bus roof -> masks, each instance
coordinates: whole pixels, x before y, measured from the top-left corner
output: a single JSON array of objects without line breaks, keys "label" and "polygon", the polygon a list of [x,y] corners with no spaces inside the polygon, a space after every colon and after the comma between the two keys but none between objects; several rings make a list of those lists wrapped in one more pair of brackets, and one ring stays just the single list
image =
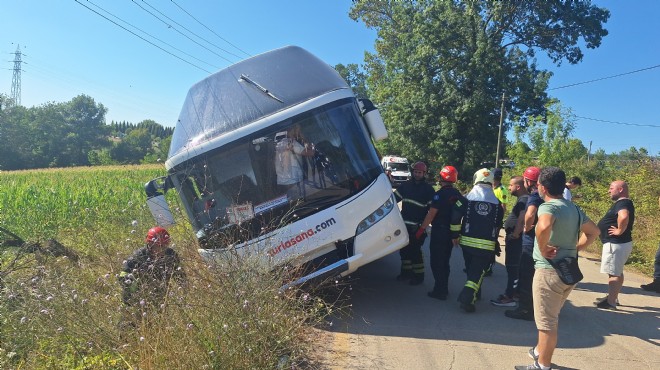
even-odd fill
[{"label": "bus roof", "polygon": [[202,80],[190,88],[174,131],[168,158],[225,133],[247,125],[259,119],[337,89],[348,89],[349,87],[339,74],[330,66],[302,48],[294,46],[288,46],[252,57],[228,67]]}]

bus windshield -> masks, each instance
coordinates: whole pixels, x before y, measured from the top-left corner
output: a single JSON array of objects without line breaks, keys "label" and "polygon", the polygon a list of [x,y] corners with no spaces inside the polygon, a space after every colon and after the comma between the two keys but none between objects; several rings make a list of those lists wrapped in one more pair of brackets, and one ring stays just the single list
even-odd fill
[{"label": "bus windshield", "polygon": [[203,231],[202,235],[225,234],[237,242],[242,242],[266,233],[338,203],[361,191],[375,180],[382,171],[380,164],[363,124],[354,100],[344,99],[304,113],[192,159],[182,165],[172,178],[189,213],[195,230]]}]

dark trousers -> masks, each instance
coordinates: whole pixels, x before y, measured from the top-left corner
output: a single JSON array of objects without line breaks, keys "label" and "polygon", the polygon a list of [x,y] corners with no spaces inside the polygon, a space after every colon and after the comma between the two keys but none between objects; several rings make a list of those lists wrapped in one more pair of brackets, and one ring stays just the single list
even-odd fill
[{"label": "dark trousers", "polygon": [[518,309],[533,312],[533,306],[532,285],[535,271],[534,266],[534,261],[531,252],[523,249],[520,259],[519,268],[518,290],[519,296],[519,304]]},{"label": "dark trousers", "polygon": [[467,280],[458,298],[458,302],[465,304],[474,304],[480,296],[481,285],[486,271],[490,265],[491,259],[494,254],[494,251],[487,251],[461,245],[466,266]]},{"label": "dark trousers", "polygon": [[507,284],[505,294],[509,297],[513,297],[518,291],[518,287],[519,267],[522,250],[522,238],[513,239],[508,236],[505,239],[505,265],[507,272]]},{"label": "dark trousers", "polygon": [[418,228],[407,224],[407,229],[409,236],[409,244],[403,248],[399,250],[402,264],[401,267],[401,273],[403,276],[407,276],[424,279],[424,264],[422,251],[421,249],[427,234],[423,234],[420,239],[415,239],[415,234]]},{"label": "dark trousers", "polygon": [[450,260],[453,246],[450,232],[448,228],[444,229],[441,227],[433,227],[429,246],[430,254],[430,264],[435,283],[433,292],[442,295],[448,295],[448,281],[450,273]]}]

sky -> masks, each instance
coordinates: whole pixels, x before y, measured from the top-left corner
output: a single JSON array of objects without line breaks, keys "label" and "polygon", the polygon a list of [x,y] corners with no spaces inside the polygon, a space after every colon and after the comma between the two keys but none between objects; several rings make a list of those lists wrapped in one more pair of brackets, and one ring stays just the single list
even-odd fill
[{"label": "sky", "polygon": [[[348,18],[351,0],[50,0],[0,0],[3,17],[0,23],[0,92],[10,96],[15,54],[19,44],[21,53],[21,104],[28,107],[39,106],[48,102],[65,102],[80,94],[89,95],[107,108],[106,121],[126,121],[135,123],[149,118],[165,126],[174,126],[189,88],[208,75],[250,56],[288,45],[295,45],[305,48],[329,64],[363,64],[365,51],[373,52],[376,32]],[[584,60],[576,65],[555,65],[539,52],[537,62],[540,68],[553,72],[549,93],[574,113],[576,126],[573,135],[594,152],[599,148],[610,154],[634,147],[644,147],[653,155],[660,155],[660,119],[656,109],[660,101],[660,29],[657,25],[660,0],[594,0],[594,4],[610,9],[611,16],[605,27],[609,32],[598,49],[584,49]]]}]

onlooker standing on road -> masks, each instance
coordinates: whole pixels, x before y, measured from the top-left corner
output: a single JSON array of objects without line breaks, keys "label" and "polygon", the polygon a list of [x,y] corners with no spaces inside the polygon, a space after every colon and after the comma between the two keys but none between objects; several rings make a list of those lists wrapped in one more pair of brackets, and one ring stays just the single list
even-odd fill
[{"label": "onlooker standing on road", "polygon": [[[538,343],[529,352],[530,357],[534,358],[534,364],[527,366],[516,366],[517,370],[551,369],[553,352],[557,345],[558,333],[558,319],[561,308],[575,285],[568,285],[563,282],[548,260],[556,261],[568,257],[577,257],[577,253],[593,242],[599,234],[599,229],[577,206],[563,198],[563,189],[565,182],[565,173],[557,167],[545,167],[541,172],[538,185],[539,191],[545,202],[539,206],[534,249],[535,273],[533,281],[534,309],[534,315],[538,333]],[[580,237],[580,230],[584,233]]]},{"label": "onlooker standing on road", "polygon": [[455,246],[461,245],[466,266],[467,280],[458,298],[461,310],[470,313],[476,310],[475,303],[480,296],[481,284],[492,257],[495,253],[496,242],[502,224],[503,210],[500,201],[496,198],[492,188],[493,176],[490,169],[484,168],[477,171],[474,176],[474,187],[466,196],[455,203],[451,216],[451,229],[452,241]]},{"label": "onlooker standing on road", "polygon": [[430,243],[429,245],[430,255],[430,265],[435,281],[433,290],[427,293],[429,297],[441,300],[446,300],[448,293],[448,280],[450,272],[450,260],[453,246],[450,231],[450,220],[451,210],[458,199],[462,198],[461,193],[452,185],[457,181],[458,173],[456,169],[452,166],[444,166],[440,172],[440,183],[441,187],[433,196],[429,210],[422,224],[415,236],[421,238],[427,227],[432,224]]},{"label": "onlooker standing on road", "polygon": [[504,227],[506,235],[505,240],[505,264],[508,278],[505,293],[496,299],[491,300],[492,304],[497,306],[512,307],[517,306],[514,298],[517,294],[517,286],[519,271],[519,264],[522,251],[522,240],[518,234],[515,238],[512,235],[518,222],[519,216],[524,213],[529,195],[524,183],[524,178],[521,176],[515,176],[510,180],[508,188],[510,194],[518,198],[511,212],[504,223]]},{"label": "onlooker standing on road", "polygon": [[581,179],[578,177],[573,177],[567,182],[566,182],[563,194],[564,199],[571,201],[573,197],[571,191],[582,185]]},{"label": "onlooker standing on road", "polygon": [[535,273],[533,255],[532,257],[535,237],[535,229],[538,207],[544,202],[537,190],[537,183],[539,176],[541,170],[537,167],[527,167],[523,174],[525,186],[530,194],[527,201],[525,211],[518,219],[518,223],[510,237],[513,239],[522,238],[522,251],[519,264],[518,287],[519,298],[518,307],[513,310],[505,310],[505,316],[510,318],[530,321],[534,320],[532,288],[533,277]]},{"label": "onlooker standing on road", "polygon": [[632,233],[635,216],[635,207],[629,197],[629,190],[626,182],[618,180],[611,183],[608,191],[611,199],[616,201],[599,222],[600,236],[603,245],[601,263],[601,273],[608,274],[609,276],[607,297],[595,303],[598,308],[611,309],[616,309],[617,300],[624,281],[623,268],[633,248]]},{"label": "onlooker standing on road", "polygon": [[423,256],[421,248],[425,239],[425,234],[421,235],[417,238],[416,233],[428,211],[430,203],[435,191],[433,187],[425,181],[425,177],[427,170],[426,164],[422,162],[417,162],[412,165],[413,178],[405,182],[394,191],[397,202],[402,202],[402,206],[401,213],[409,235],[409,244],[400,250],[401,262],[401,270],[396,279],[400,281],[410,280],[410,285],[418,285],[422,283],[424,279],[424,265]]}]

